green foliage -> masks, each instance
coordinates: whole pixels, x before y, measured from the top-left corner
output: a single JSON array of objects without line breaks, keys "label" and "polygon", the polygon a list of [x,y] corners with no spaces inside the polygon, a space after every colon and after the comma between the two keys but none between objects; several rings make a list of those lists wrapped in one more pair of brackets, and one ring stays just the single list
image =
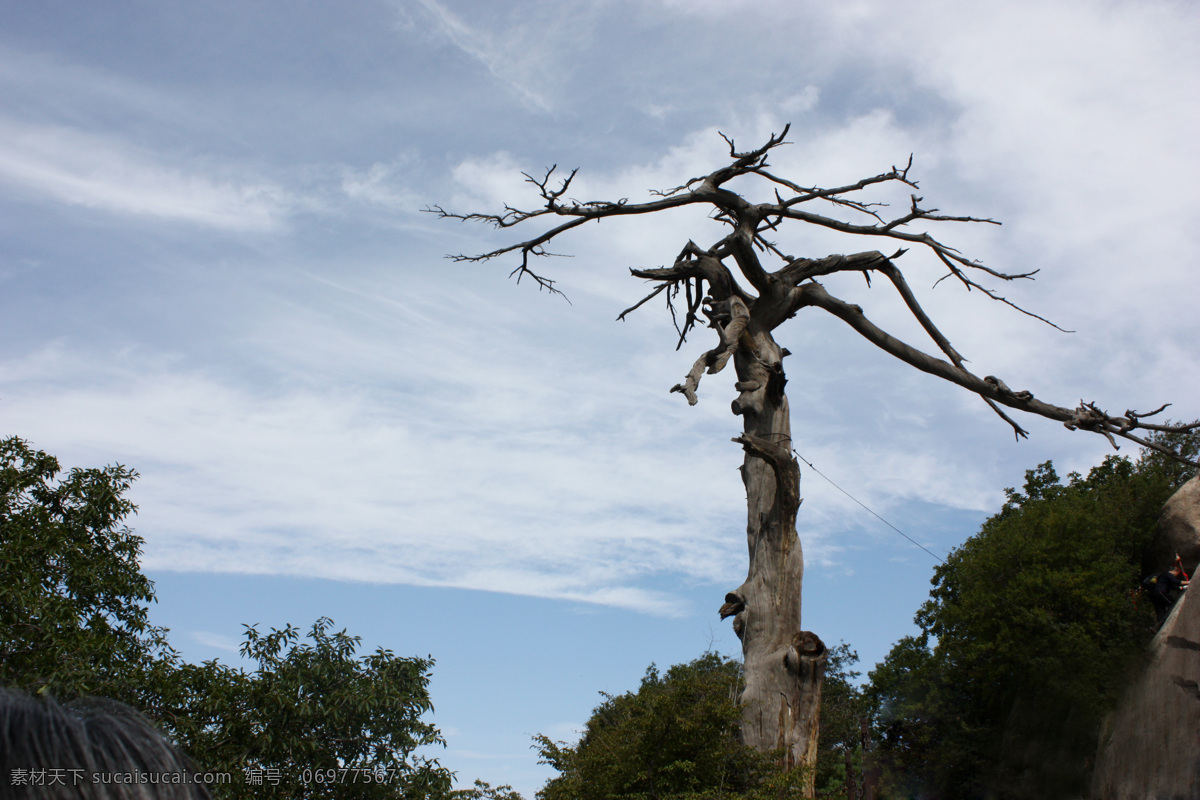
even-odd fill
[{"label": "green foliage", "polygon": [[73,469],[63,477],[58,460],[15,437],[0,441],[0,684],[33,693],[51,692],[65,699],[84,694],[102,695],[136,704],[141,698],[141,687],[135,677],[159,659],[173,657],[162,630],[149,625],[146,606],[153,598],[153,584],[141,574],[138,563],[142,542],[122,521],[137,509],[124,495],[138,474],[120,464],[99,469]]},{"label": "green foliage", "polygon": [[[780,800],[803,797],[806,775],[803,769],[780,770],[780,753],[760,753],[740,743],[740,710],[737,700],[744,686],[740,662],[708,652],[690,663],[673,666],[663,675],[651,664],[637,691],[617,696],[601,693],[605,701],[594,710],[579,741],[574,747],[539,734],[534,740],[542,760],[560,772],[538,794],[539,800]],[[850,682],[859,675],[850,669],[858,656],[845,643],[829,651],[822,714],[822,732],[816,784],[826,791],[838,789],[844,780],[845,753],[859,751],[861,715],[864,709],[860,691]]]},{"label": "green foliage", "polygon": [[523,800],[523,797],[508,785],[494,787],[482,780],[475,780],[473,788],[458,790],[451,793],[452,800]]},{"label": "green foliage", "polygon": [[1134,462],[1112,456],[1085,477],[1072,473],[1064,485],[1049,462],[1027,472],[1023,491],[1008,490],[1005,506],[936,570],[930,597],[916,617],[924,635],[902,640],[870,676],[868,696],[876,716],[880,755],[887,765],[892,796],[1054,798],[1081,794],[1102,720],[1118,699],[1154,626],[1149,604],[1135,605],[1130,594],[1139,584],[1141,561],[1164,501],[1193,472],[1181,469],[1154,453]]},{"label": "green foliage", "polygon": [[953,743],[939,741],[936,713],[941,710],[939,704],[937,667],[926,636],[903,637],[891,650],[885,660],[870,672],[864,695],[875,722],[875,757],[885,763],[883,797],[938,796],[928,790],[934,768],[929,760],[939,747],[945,748]]},{"label": "green foliage", "polygon": [[850,755],[855,769],[861,769],[862,722],[868,711],[861,689],[852,682],[862,674],[852,669],[859,659],[857,653],[845,642],[827,650],[827,660],[821,700],[820,727],[815,783],[819,792],[835,792],[844,785],[846,777],[846,756]]},{"label": "green foliage", "polygon": [[608,800],[612,798],[667,798],[736,797],[770,783],[775,790],[786,791],[787,776],[772,776],[772,759],[738,742],[740,712],[736,701],[742,686],[740,663],[709,652],[694,661],[672,667],[663,675],[652,664],[637,691],[617,696],[602,693],[605,699],[594,711],[578,744],[572,747],[539,734],[534,740],[542,760],[560,772],[537,795],[542,800]]},{"label": "green foliage", "polygon": [[400,658],[385,649],[357,658],[360,638],[332,630],[332,621],[323,618],[313,626],[305,643],[292,626],[265,634],[248,626],[241,653],[256,665],[249,672],[212,661],[197,666],[183,662],[166,642],[166,630],[149,626],[147,604],[153,600],[153,585],[138,568],[142,542],[122,521],[136,509],[124,496],[137,474],[123,466],[73,470],[63,479],[57,460],[15,437],[0,442],[0,685],[69,700],[86,695],[120,699],[156,722],[202,769],[232,773],[233,785],[214,787],[217,797],[296,798],[464,798],[468,800],[519,800],[507,787],[450,792],[451,775],[434,760],[414,753],[419,748],[443,743],[435,727],[420,718],[432,708],[427,688],[432,659]]},{"label": "green foliage", "polygon": [[356,658],[360,638],[331,630],[332,620],[318,619],[309,633],[310,643],[300,641],[297,629],[291,626],[264,634],[249,626],[240,652],[258,665],[250,673],[209,662],[200,666],[178,665],[174,677],[176,689],[158,715],[171,718],[170,727],[185,750],[208,769],[233,773],[238,784],[253,784],[254,797],[359,798],[440,797],[450,790],[450,775],[432,759],[415,755],[417,747],[443,743],[435,727],[420,718],[432,708],[427,691],[429,659],[401,658],[384,649]]}]

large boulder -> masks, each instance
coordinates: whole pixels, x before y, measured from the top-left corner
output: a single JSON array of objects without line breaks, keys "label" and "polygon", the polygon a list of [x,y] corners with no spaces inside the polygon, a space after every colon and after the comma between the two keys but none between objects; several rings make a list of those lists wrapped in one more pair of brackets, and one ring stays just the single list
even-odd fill
[{"label": "large boulder", "polygon": [[[1177,602],[1148,648],[1146,668],[1123,698],[1102,735],[1093,777],[1092,796],[1095,800],[1189,800],[1200,797],[1200,580]],[[1178,550],[1191,574],[1200,556],[1197,533],[1200,521],[1200,482],[1193,478],[1169,500],[1160,525],[1160,540],[1168,530],[1169,555],[1160,568],[1167,568]]]},{"label": "large boulder", "polygon": [[1200,563],[1200,473],[1182,486],[1166,503],[1159,520],[1157,533],[1146,551],[1143,567],[1147,573],[1157,573],[1170,568],[1176,554],[1180,554],[1186,571],[1192,576]]},{"label": "large boulder", "polygon": [[1092,786],[1093,800],[1191,800],[1200,796],[1200,589],[1193,594],[1188,593],[1180,600],[1151,644],[1149,665],[1125,697],[1110,721],[1100,744]]}]

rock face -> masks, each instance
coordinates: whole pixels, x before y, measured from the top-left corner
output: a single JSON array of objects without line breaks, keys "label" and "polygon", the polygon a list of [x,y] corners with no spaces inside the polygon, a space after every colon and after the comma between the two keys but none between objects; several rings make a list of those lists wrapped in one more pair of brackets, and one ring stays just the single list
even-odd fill
[{"label": "rock face", "polygon": [[[1092,800],[1188,800],[1200,797],[1200,580],[1180,598],[1149,647],[1147,666],[1114,713],[1101,738],[1091,790]],[[1191,574],[1200,556],[1200,481],[1192,479],[1169,500],[1160,521],[1159,539],[1169,543],[1169,554],[1159,568],[1167,568],[1177,549]]]},{"label": "rock face", "polygon": [[1186,571],[1192,576],[1200,563],[1200,475],[1196,476],[1182,486],[1166,503],[1159,520],[1157,534],[1147,550],[1143,565],[1145,573],[1154,573],[1169,569],[1176,553],[1180,554]]}]

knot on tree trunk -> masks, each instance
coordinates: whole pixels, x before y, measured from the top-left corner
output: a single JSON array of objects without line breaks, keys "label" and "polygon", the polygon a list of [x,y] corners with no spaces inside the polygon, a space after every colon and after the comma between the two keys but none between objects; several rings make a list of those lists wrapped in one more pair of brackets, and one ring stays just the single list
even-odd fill
[{"label": "knot on tree trunk", "polygon": [[731,403],[732,414],[740,416],[759,415],[767,407],[769,399],[783,397],[786,384],[786,377],[781,363],[760,362],[756,366],[755,372],[760,374],[746,380],[739,381],[734,385],[740,394]]},{"label": "knot on tree trunk", "polygon": [[776,479],[776,499],[791,518],[788,524],[794,526],[795,514],[802,501],[800,497],[800,472],[798,464],[792,456],[790,437],[779,444],[748,433],[745,433],[731,440],[742,445],[744,451],[769,463],[773,469]]},{"label": "knot on tree trunk", "polygon": [[784,656],[784,665],[787,670],[798,677],[806,677],[811,681],[814,677],[818,683],[823,675],[823,670],[827,650],[822,640],[814,633],[810,631],[800,631],[793,635],[791,646],[786,649]]},{"label": "knot on tree trunk", "polygon": [[1027,402],[1034,399],[1033,393],[1026,391],[1013,391],[1000,379],[994,376],[984,376],[983,381],[993,387],[1004,396],[1018,402]]}]

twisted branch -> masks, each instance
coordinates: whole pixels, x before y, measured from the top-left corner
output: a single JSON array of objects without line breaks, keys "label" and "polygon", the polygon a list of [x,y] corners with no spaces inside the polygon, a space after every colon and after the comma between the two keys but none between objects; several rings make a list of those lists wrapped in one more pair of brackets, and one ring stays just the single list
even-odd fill
[{"label": "twisted branch", "polygon": [[[999,223],[989,218],[944,214],[935,208],[922,208],[923,199],[913,192],[907,211],[888,218],[885,205],[857,195],[869,188],[898,183],[916,190],[919,184],[910,176],[912,156],[904,166],[832,188],[802,185],[769,172],[768,155],[785,142],[788,127],[756,149],[740,152],[731,138],[721,134],[729,148],[730,164],[665,191],[653,191],[648,202],[568,200],[576,170],[556,179],[553,165],[538,179],[524,172],[525,182],[535,187],[540,206],[525,210],[505,205],[500,213],[453,213],[435,205],[425,210],[442,218],[485,223],[502,230],[545,216],[559,221],[534,237],[481,254],[448,256],[455,261],[480,262],[517,252],[521,262],[509,273],[518,280],[528,276],[542,289],[561,294],[554,281],[531,268],[531,258],[556,256],[545,247],[553,240],[592,220],[647,214],[698,204],[711,206],[713,220],[725,227],[725,234],[706,249],[689,240],[669,268],[631,269],[631,275],[657,284],[643,298],[617,316],[620,320],[663,293],[682,346],[703,315],[717,334],[718,344],[697,359],[683,382],[671,388],[695,404],[702,374],[719,372],[739,349],[751,361],[760,358],[751,339],[766,336],[805,307],[816,306],[839,318],[866,339],[906,363],[958,385],[980,396],[1021,438],[1028,434],[1003,408],[1012,409],[1060,421],[1069,428],[1097,432],[1115,445],[1118,437],[1187,461],[1134,431],[1187,432],[1198,426],[1160,425],[1144,421],[1167,407],[1145,414],[1128,411],[1122,416],[1109,415],[1092,402],[1072,409],[1045,403],[1026,391],[1012,391],[999,378],[976,376],[921,306],[901,270],[893,263],[912,245],[930,250],[947,271],[936,283],[951,277],[967,288],[1063,331],[1051,321],[1008,300],[982,281],[1032,279],[1038,271],[1006,274],[969,258],[924,230],[911,230],[914,223]],[[869,321],[859,308],[830,295],[815,279],[844,272],[860,272],[869,282],[873,272],[885,274],[904,304],[947,361],[928,354],[892,336]],[[786,223],[804,223],[852,235],[893,239],[903,244],[890,258],[877,251],[812,259],[790,256],[768,238]],[[755,204],[724,186],[741,175],[760,178],[773,189],[774,202]],[[850,216],[850,220],[809,210],[815,201]],[[759,254],[782,262],[773,272],[765,267]],[[682,291],[682,321],[675,306]]]}]

